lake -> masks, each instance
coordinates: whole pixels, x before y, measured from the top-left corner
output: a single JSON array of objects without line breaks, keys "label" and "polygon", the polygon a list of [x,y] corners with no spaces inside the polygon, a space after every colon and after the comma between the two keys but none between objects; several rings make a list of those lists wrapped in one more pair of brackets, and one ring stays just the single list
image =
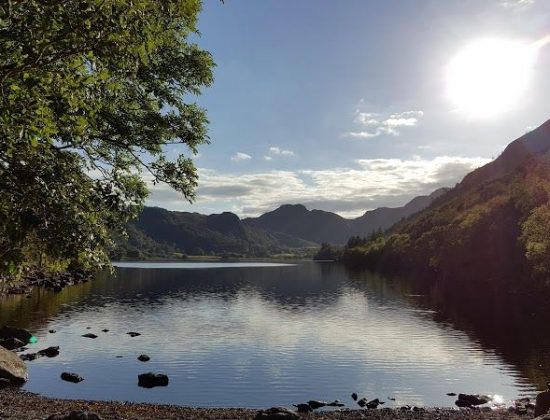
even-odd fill
[{"label": "lake", "polygon": [[[539,333],[547,328],[549,315],[507,301],[479,299],[474,296],[453,299],[438,289],[416,286],[415,282],[349,270],[340,264],[309,262],[285,263],[119,263],[114,277],[104,273],[92,282],[64,289],[60,294],[36,289],[30,298],[11,296],[0,300],[0,323],[29,328],[39,339],[28,351],[35,351],[51,346],[60,346],[60,356],[28,362],[30,379],[23,389],[51,397],[152,402],[195,406],[238,407],[261,407],[299,403],[310,399],[339,400],[354,408],[351,393],[387,401],[386,406],[415,405],[452,407],[454,400],[447,392],[485,393],[498,396],[506,401],[534,394],[550,376],[550,336]],[[145,389],[137,387],[137,375],[149,371],[169,374],[170,384],[164,388]],[[63,371],[76,372],[86,379],[77,385],[58,379]],[[142,353],[152,358],[146,364],[136,359]],[[86,333],[98,334],[98,339],[83,338]],[[136,338],[125,334],[131,331],[142,333]]]}]

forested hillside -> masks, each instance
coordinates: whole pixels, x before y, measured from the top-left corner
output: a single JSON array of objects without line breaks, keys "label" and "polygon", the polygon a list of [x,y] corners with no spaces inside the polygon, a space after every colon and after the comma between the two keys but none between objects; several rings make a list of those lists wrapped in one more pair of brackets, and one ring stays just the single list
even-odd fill
[{"label": "forested hillside", "polygon": [[[549,285],[550,269],[550,121],[510,144],[496,160],[468,174],[462,182],[427,209],[396,225],[387,236],[346,248],[343,259],[349,263],[386,270],[417,271],[435,273],[439,279],[451,279],[462,283],[470,281],[478,285],[502,285],[507,282],[516,286],[520,284],[544,287]],[[521,278],[529,283],[521,283]]]}]

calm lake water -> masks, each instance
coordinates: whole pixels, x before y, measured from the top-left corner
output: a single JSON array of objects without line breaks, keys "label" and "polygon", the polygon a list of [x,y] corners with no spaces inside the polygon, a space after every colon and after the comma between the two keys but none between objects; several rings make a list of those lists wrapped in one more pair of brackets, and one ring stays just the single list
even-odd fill
[{"label": "calm lake water", "polygon": [[[118,263],[116,279],[106,274],[89,283],[68,288],[57,294],[37,289],[29,299],[17,296],[0,300],[0,323],[29,328],[40,340],[28,350],[34,351],[53,345],[61,346],[58,358],[43,358],[28,363],[30,379],[24,389],[53,397],[169,403],[196,406],[260,407],[293,404],[311,399],[340,400],[353,408],[351,393],[387,401],[387,406],[404,405],[453,406],[454,398],[445,395],[450,392],[497,394],[508,400],[531,395],[550,377],[550,341],[547,314],[503,301],[477,300],[473,297],[454,300],[435,289],[414,289],[413,282],[386,278],[366,272],[350,272],[344,266],[328,263],[301,262],[291,264],[245,263]],[[137,386],[137,375],[149,371],[167,373],[171,380],[167,388],[144,389]],[[59,380],[62,371],[76,372],[86,379],[77,385]],[[151,357],[150,363],[139,362],[136,357],[144,353]],[[134,339],[126,334],[132,330],[142,334]],[[98,335],[97,339],[82,338],[87,332]]]}]

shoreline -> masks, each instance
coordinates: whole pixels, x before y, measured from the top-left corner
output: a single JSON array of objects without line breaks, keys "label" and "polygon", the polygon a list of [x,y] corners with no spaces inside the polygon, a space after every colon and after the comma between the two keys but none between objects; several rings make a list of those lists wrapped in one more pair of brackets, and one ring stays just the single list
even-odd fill
[{"label": "shoreline", "polygon": [[[101,419],[126,419],[130,420],[145,419],[157,420],[186,419],[232,419],[253,420],[258,413],[259,409],[241,408],[205,408],[155,404],[112,401],[70,400],[45,397],[15,388],[0,389],[0,418],[11,418],[21,420],[28,420],[45,419],[53,415],[67,415],[73,411],[86,411],[99,415]],[[451,420],[470,419],[509,419],[514,420],[534,418],[532,409],[521,414],[505,409],[488,410],[482,409],[420,408],[415,408],[406,410],[397,408],[384,408],[371,410],[359,409],[347,409],[332,411],[322,411],[305,414],[300,414],[300,418],[329,420],[338,419],[388,419],[392,418],[403,419],[447,419]]]}]

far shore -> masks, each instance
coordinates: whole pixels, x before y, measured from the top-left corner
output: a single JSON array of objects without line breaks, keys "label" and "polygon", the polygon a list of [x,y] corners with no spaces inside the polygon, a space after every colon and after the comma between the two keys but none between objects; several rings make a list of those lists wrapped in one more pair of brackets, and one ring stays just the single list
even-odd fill
[{"label": "far shore", "polygon": [[[146,404],[140,403],[53,399],[15,389],[0,389],[0,417],[27,420],[47,419],[50,415],[67,415],[73,411],[86,411],[97,414],[103,419],[152,419],[156,420],[187,419],[228,419],[251,420],[258,414],[258,409],[234,408],[198,408],[169,405]],[[300,418],[311,419],[382,419],[439,419],[443,420],[476,419],[528,419],[533,418],[533,412],[529,410],[523,414],[519,414],[503,409],[494,410],[472,409],[426,408],[417,408],[413,409],[378,409],[374,410],[350,409],[335,411],[323,411],[305,414],[300,414]]]}]

